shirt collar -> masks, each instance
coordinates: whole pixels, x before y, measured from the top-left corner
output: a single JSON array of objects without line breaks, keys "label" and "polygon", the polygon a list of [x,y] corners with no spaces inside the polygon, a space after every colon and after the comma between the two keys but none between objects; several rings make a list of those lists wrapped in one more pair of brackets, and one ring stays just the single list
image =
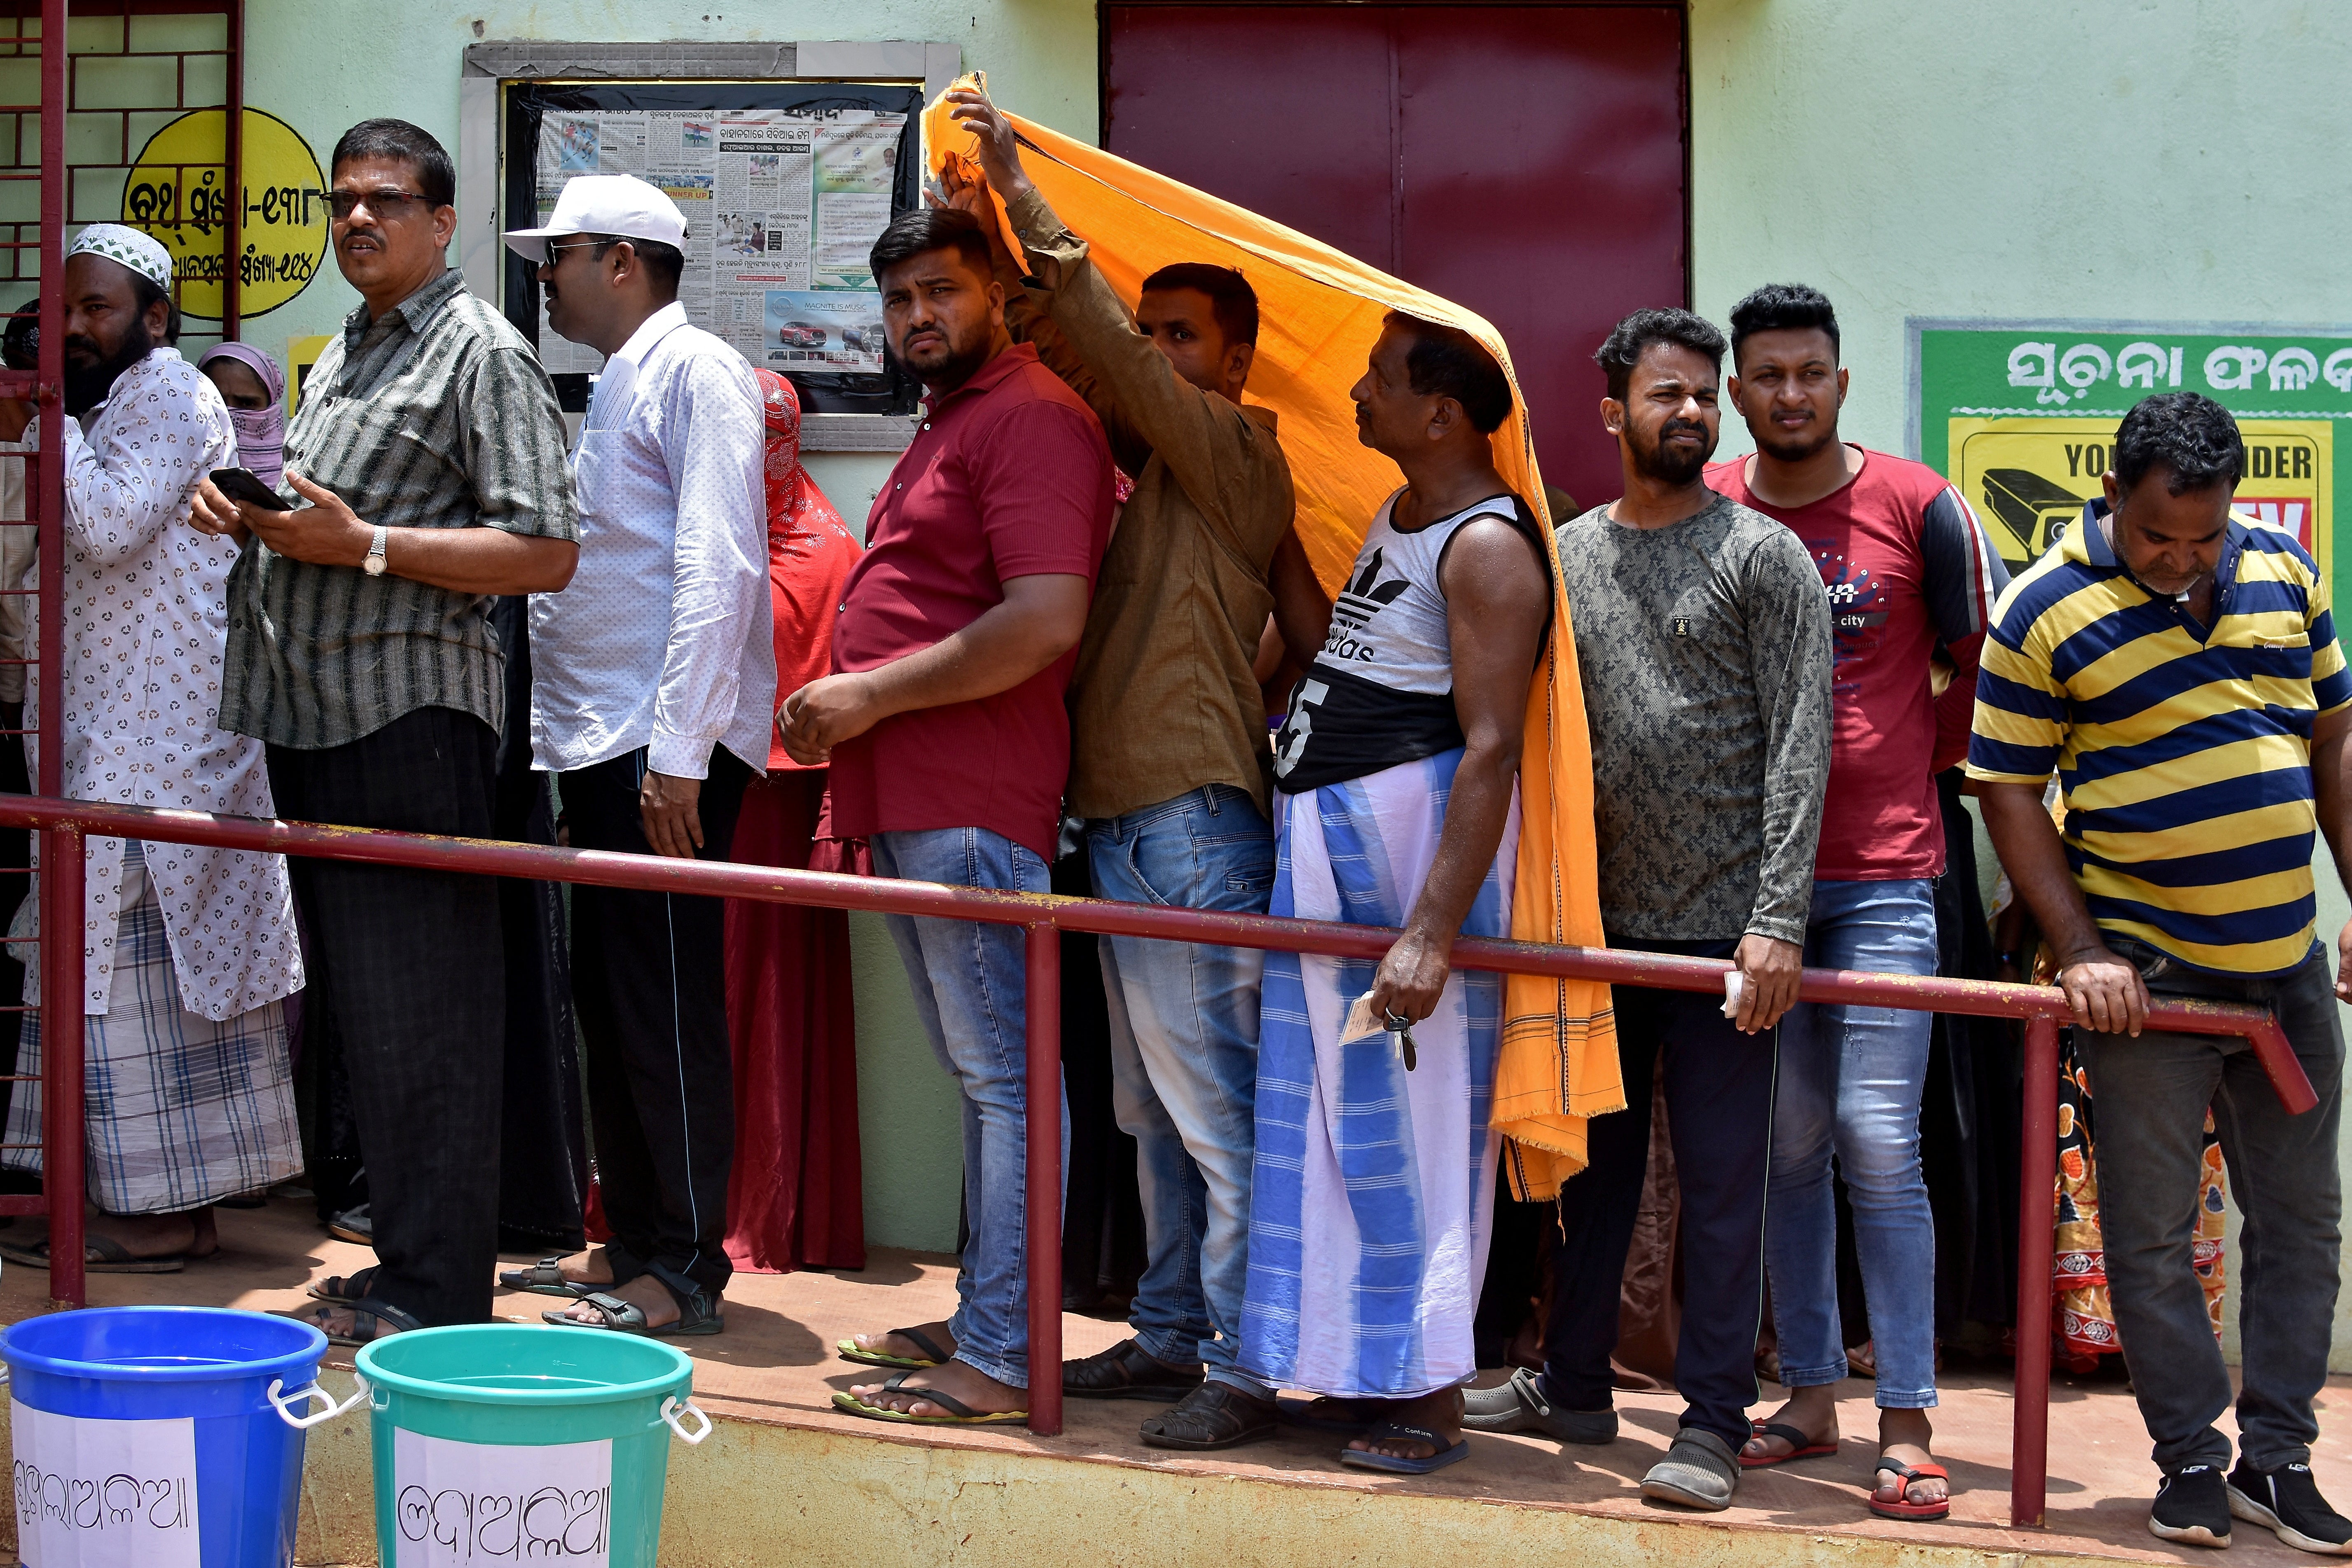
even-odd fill
[{"label": "shirt collar", "polygon": [[[397,314],[411,334],[421,332],[433,315],[449,300],[464,289],[463,272],[454,268],[446,268],[441,274],[401,300],[384,313],[386,319]],[[357,351],[373,326],[364,300],[345,320],[344,335],[347,351]]]},{"label": "shirt collar", "polygon": [[925,400],[934,416],[947,405],[968,394],[978,395],[986,394],[1024,366],[1040,363],[1035,348],[1027,342],[1015,342],[983,365],[961,384],[943,396],[926,396]]},{"label": "shirt collar", "polygon": [[659,342],[673,331],[689,324],[684,303],[674,300],[647,318],[612,358],[639,365]]}]

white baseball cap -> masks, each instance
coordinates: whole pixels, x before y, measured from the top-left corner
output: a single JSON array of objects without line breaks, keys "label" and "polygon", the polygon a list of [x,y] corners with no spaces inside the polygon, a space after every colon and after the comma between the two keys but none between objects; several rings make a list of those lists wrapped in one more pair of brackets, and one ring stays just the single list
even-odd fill
[{"label": "white baseball cap", "polygon": [[659,242],[682,249],[688,226],[677,204],[661,189],[635,176],[625,174],[583,174],[572,177],[562,189],[547,226],[505,232],[506,246],[533,265],[545,262],[548,237],[586,233]]}]

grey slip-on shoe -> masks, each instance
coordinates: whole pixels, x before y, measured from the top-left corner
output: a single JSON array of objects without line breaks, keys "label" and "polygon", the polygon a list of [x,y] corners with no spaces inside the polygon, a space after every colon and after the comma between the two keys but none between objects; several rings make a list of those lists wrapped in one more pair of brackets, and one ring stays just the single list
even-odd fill
[{"label": "grey slip-on shoe", "polygon": [[1640,1489],[1645,1501],[1713,1511],[1727,1508],[1740,1473],[1734,1450],[1718,1435],[1686,1426],[1679,1430],[1664,1458],[1648,1471]]},{"label": "grey slip-on shoe", "polygon": [[1595,1446],[1613,1443],[1619,1429],[1613,1407],[1590,1412],[1568,1411],[1553,1404],[1544,1391],[1539,1375],[1521,1367],[1505,1384],[1486,1389],[1465,1389],[1463,1426],[1473,1431],[1546,1435],[1564,1443]]}]

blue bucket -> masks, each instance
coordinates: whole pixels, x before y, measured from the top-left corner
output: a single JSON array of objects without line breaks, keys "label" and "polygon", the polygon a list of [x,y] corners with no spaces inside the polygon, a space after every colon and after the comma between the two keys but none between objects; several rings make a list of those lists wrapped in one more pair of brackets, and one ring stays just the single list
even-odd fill
[{"label": "blue bucket", "polygon": [[[286,1319],[245,1311],[192,1307],[127,1307],[58,1313],[17,1322],[0,1336],[0,1355],[13,1382],[15,1488],[21,1552],[26,1560],[63,1566],[85,1561],[134,1562],[155,1568],[287,1568],[293,1552],[305,1427],[327,1417],[333,1405],[313,1382],[328,1341],[317,1329]],[[309,1396],[328,1409],[298,1418],[288,1406]]]}]

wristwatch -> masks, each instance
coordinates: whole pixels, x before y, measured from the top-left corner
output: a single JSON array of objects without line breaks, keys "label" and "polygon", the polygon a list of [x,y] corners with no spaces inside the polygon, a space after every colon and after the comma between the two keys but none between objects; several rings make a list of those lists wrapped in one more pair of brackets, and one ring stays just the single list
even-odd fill
[{"label": "wristwatch", "polygon": [[387,528],[383,525],[375,525],[373,530],[372,546],[363,563],[363,569],[370,576],[381,576],[387,570]]}]

